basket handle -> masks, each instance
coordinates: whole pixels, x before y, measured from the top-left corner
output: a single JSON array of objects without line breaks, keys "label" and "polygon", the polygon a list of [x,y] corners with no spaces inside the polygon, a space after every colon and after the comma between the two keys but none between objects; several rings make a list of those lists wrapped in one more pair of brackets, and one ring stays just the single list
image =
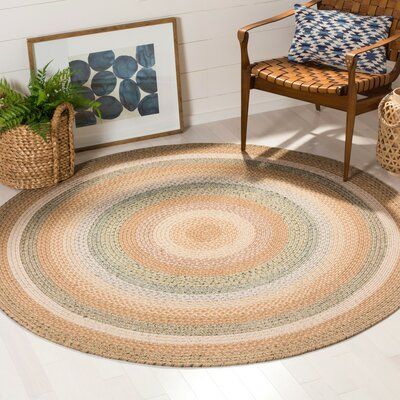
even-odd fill
[{"label": "basket handle", "polygon": [[400,127],[400,120],[398,123],[392,124],[388,123],[385,118],[383,114],[383,109],[385,105],[385,104],[389,99],[392,94],[393,93],[390,93],[384,97],[381,101],[378,109],[379,115],[381,122],[385,124],[388,128],[396,128]]},{"label": "basket handle", "polygon": [[58,130],[61,120],[61,118],[64,112],[68,112],[68,127],[69,135],[68,139],[70,163],[70,173],[73,173],[72,169],[73,169],[75,155],[73,143],[73,130],[74,114],[74,110],[71,104],[67,103],[63,103],[58,106],[55,111],[51,123],[51,139],[53,154],[53,164],[54,184],[58,184],[59,180],[59,128]]}]

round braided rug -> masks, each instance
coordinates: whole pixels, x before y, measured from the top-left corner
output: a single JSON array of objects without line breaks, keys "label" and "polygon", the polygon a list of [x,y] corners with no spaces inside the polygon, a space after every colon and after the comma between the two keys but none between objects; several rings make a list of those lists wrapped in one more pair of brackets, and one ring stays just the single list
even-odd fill
[{"label": "round braided rug", "polygon": [[80,166],[75,177],[54,188],[20,193],[0,209],[0,308],[28,330],[57,343],[79,350],[107,357],[151,364],[178,366],[216,366],[265,361],[299,354],[335,343],[358,333],[382,320],[400,307],[400,195],[374,177],[355,170],[351,182],[342,183],[342,164],[332,160],[300,153],[254,146],[244,155],[236,145],[199,144],[144,149],[98,159]]}]

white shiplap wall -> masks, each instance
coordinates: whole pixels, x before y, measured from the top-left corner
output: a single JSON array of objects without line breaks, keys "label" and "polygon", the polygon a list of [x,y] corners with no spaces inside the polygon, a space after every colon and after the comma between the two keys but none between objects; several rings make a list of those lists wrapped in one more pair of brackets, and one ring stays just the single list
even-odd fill
[{"label": "white shiplap wall", "polygon": [[[239,47],[236,35],[238,28],[251,22],[271,16],[292,7],[294,0],[0,0],[0,75],[9,79],[17,86],[23,87],[29,79],[28,61],[25,38],[37,36],[169,16],[177,16],[179,20],[179,43],[185,120],[186,124],[194,124],[238,115],[240,102],[240,58]],[[253,34],[250,47],[254,60],[286,54],[293,32],[293,21],[288,19],[261,29]],[[264,93],[255,93],[252,99],[252,111],[257,112],[283,107],[293,103],[289,100]]]}]

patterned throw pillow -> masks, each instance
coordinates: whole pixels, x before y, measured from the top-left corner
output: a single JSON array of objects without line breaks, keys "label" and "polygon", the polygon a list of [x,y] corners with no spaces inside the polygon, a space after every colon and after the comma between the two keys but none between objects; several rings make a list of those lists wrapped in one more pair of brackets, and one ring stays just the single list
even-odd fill
[{"label": "patterned throw pillow", "polygon": [[[303,63],[312,61],[317,63],[346,68],[345,55],[352,50],[373,44],[388,37],[393,18],[389,16],[364,16],[332,10],[320,11],[295,4],[295,11],[296,29],[294,39],[290,49],[288,59],[294,62]],[[386,47],[381,47],[359,55],[357,69],[363,72],[375,74],[383,74],[387,72],[386,65]]]}]

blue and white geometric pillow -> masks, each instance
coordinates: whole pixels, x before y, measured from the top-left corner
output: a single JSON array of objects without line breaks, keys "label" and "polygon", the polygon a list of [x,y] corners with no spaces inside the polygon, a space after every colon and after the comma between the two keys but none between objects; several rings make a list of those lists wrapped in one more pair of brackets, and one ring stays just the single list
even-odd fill
[{"label": "blue and white geometric pillow", "polygon": [[[389,16],[364,16],[332,10],[316,10],[299,5],[295,5],[295,12],[296,29],[294,39],[287,58],[294,62],[303,63],[312,61],[317,63],[346,68],[345,55],[352,50],[373,44],[388,37],[393,18]],[[373,74],[383,74],[387,72],[386,63],[386,47],[381,47],[362,54],[358,58],[357,70]]]}]

